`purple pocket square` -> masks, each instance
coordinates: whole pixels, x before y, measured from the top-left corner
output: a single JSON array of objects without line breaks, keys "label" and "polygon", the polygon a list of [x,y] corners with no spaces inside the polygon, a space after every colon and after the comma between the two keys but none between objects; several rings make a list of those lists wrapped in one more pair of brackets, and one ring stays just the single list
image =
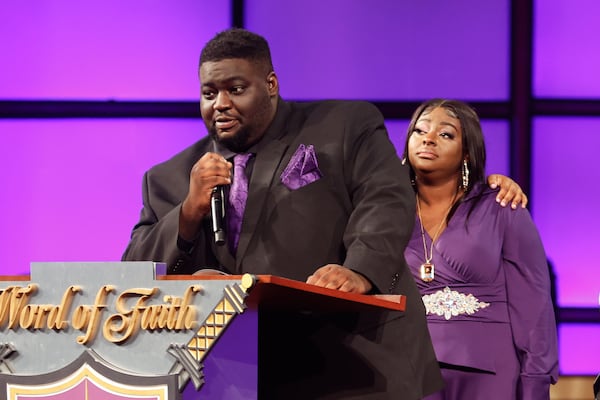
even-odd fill
[{"label": "purple pocket square", "polygon": [[301,143],[281,175],[281,182],[288,188],[292,190],[298,189],[311,183],[316,181],[322,177],[322,173],[319,169],[317,160],[313,145],[306,146]]}]

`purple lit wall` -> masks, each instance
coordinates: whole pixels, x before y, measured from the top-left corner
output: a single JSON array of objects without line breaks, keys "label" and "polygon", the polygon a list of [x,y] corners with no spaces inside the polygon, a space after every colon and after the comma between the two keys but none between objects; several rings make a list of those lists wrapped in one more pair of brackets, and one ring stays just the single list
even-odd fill
[{"label": "purple lit wall", "polygon": [[[566,375],[597,375],[599,370],[600,342],[600,326],[591,324],[562,324],[559,328],[558,334],[559,340],[559,363],[560,371]],[[590,386],[590,400],[592,391]]]},{"label": "purple lit wall", "polygon": [[[595,262],[600,256],[595,227],[600,221],[600,211],[594,206],[596,198],[600,198],[600,190],[596,182],[600,182],[600,172],[594,164],[595,160],[594,149],[600,148],[600,137],[594,133],[600,131],[600,118],[537,117],[533,122],[532,157],[532,194],[534,198],[533,217],[538,227],[549,259],[553,264],[556,280],[558,303],[564,307],[598,307],[600,288],[600,272]],[[562,324],[559,330],[560,369],[563,374],[598,374],[600,354],[600,325]],[[574,138],[586,138],[582,141]]]},{"label": "purple lit wall", "polygon": [[[432,97],[450,97],[468,100],[507,100],[509,95],[509,31],[510,1],[461,0],[446,2],[428,0],[415,2],[376,0],[366,2],[341,0],[289,2],[270,0],[245,0],[246,26],[266,36],[270,41],[283,95],[288,99],[353,98],[372,100],[419,100]],[[141,207],[142,172],[205,135],[200,119],[102,119],[0,119],[0,274],[27,274],[30,261],[114,261],[120,258]],[[198,101],[197,59],[202,46],[214,33],[230,26],[230,1],[125,2],[110,0],[95,3],[42,0],[37,2],[13,2],[4,6],[0,19],[0,100],[173,100]],[[590,150],[600,145],[593,133],[600,129],[599,119],[538,118],[534,122],[532,212],[558,278],[559,303],[563,306],[597,307],[600,288],[600,270],[593,263],[600,255],[594,239],[600,216],[590,204],[599,196],[594,182],[600,181]],[[535,2],[534,94],[543,97],[600,98],[600,51],[597,44],[600,28],[593,18],[600,13],[600,6],[595,0],[546,0]],[[598,373],[585,343],[600,335],[597,327],[567,325],[561,327],[561,373]],[[509,171],[508,121],[484,120],[488,157],[488,173]],[[391,137],[401,153],[407,121],[387,121]],[[567,139],[584,132],[585,142]]]},{"label": "purple lit wall", "polygon": [[[589,149],[600,149],[600,136],[594,133],[600,131],[600,118],[591,118],[539,117],[533,121],[533,158],[532,162],[533,178],[532,194],[535,198],[534,219],[539,228],[548,256],[554,265],[557,276],[557,291],[559,303],[564,306],[598,306],[598,298],[600,291],[600,274],[593,261],[600,256],[595,228],[600,219],[600,209],[592,205],[600,196],[600,170],[594,166],[595,156]],[[582,141],[572,140],[576,137],[586,138]]]},{"label": "purple lit wall", "polygon": [[[558,301],[561,306],[599,308],[600,270],[595,263],[600,257],[600,249],[597,244],[595,227],[600,223],[600,214],[594,205],[600,193],[596,183],[600,178],[594,152],[600,144],[597,133],[600,128],[600,118],[562,117],[538,117],[532,123],[532,173],[533,217],[538,226],[549,258],[553,264],[556,276]],[[600,10],[600,3],[593,0],[537,0],[535,4],[533,89],[534,95],[541,98],[600,98],[600,81],[597,74],[600,69],[599,27],[597,20]],[[598,374],[600,325],[564,324],[559,329],[560,369],[563,374]]]},{"label": "purple lit wall", "polygon": [[86,119],[34,120],[0,120],[0,185],[2,192],[0,199],[0,256],[2,264],[1,274],[28,274],[30,261],[119,261],[127,243],[131,229],[137,221],[141,207],[141,185],[144,171],[153,165],[168,158],[206,134],[202,120],[121,119],[95,120]]},{"label": "purple lit wall", "polygon": [[600,3],[596,0],[539,0],[534,2],[535,8],[534,51],[533,55],[534,67],[533,79],[534,83],[534,94],[538,97],[554,98],[558,97],[571,98],[593,98],[598,99],[600,95],[600,80],[597,75],[600,70],[600,48],[597,41],[600,36],[600,25],[597,20],[600,13]]},{"label": "purple lit wall", "polygon": [[0,99],[102,99],[197,100],[199,91],[197,73],[199,53],[203,44],[217,32],[228,27],[230,22],[229,1],[215,2],[191,0],[172,2],[155,1],[133,2],[114,0],[90,2],[41,0],[34,2],[12,2],[3,4],[0,18]]},{"label": "purple lit wall", "polygon": [[508,98],[509,0],[482,1],[478,0],[443,1],[398,1],[380,0],[358,1],[336,0],[305,0],[296,2],[265,0],[246,0],[246,27],[264,35],[271,43],[275,66],[279,73],[282,95],[298,99],[331,98],[357,98],[374,100],[423,99],[434,97],[454,97],[472,100],[504,100]]}]

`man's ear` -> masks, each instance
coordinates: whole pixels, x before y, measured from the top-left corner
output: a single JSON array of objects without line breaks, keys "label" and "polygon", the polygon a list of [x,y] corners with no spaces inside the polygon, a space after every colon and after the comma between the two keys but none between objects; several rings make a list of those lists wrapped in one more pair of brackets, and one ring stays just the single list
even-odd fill
[{"label": "man's ear", "polygon": [[271,71],[267,77],[267,85],[270,96],[274,96],[278,94],[279,87],[278,83],[278,79],[274,71]]}]

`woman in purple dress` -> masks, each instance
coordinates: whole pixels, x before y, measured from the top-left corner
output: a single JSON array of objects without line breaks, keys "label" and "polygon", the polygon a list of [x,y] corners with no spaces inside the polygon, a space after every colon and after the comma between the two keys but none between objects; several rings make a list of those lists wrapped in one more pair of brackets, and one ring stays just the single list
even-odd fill
[{"label": "woman in purple dress", "polygon": [[426,400],[451,399],[548,400],[550,384],[556,382],[558,369],[556,329],[551,297],[547,260],[538,232],[527,210],[499,207],[496,201],[496,191],[487,187],[484,183],[486,158],[484,140],[478,116],[472,108],[460,101],[435,99],[419,105],[413,116],[409,127],[404,156],[413,177],[417,200],[417,212],[414,232],[404,254],[420,289],[427,312],[428,324],[436,353],[446,384],[443,391],[430,396]]}]

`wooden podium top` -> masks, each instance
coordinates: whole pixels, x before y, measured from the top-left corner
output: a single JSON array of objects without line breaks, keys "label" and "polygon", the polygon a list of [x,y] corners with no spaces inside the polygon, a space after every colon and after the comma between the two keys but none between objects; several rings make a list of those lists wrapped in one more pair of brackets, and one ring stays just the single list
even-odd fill
[{"label": "wooden podium top", "polygon": [[[256,283],[249,291],[249,295],[245,302],[249,308],[297,310],[311,310],[345,312],[367,311],[379,308],[397,311],[405,311],[406,297],[402,295],[367,295],[350,293],[324,288],[298,281],[271,275],[255,275]],[[243,277],[239,275],[218,275],[202,274],[200,275],[163,275],[156,278],[166,280],[228,280],[239,280]]]},{"label": "wooden podium top", "polygon": [[[350,293],[324,288],[298,281],[271,275],[252,275],[256,281],[244,303],[250,308],[271,309],[326,311],[346,312],[367,311],[381,308],[396,311],[404,311],[406,306],[406,297],[402,295],[367,295]],[[242,275],[228,275],[208,272],[193,275],[157,275],[156,280],[234,280],[238,281],[242,279]],[[0,281],[27,281],[31,279],[29,275],[9,276],[0,276]]]}]

